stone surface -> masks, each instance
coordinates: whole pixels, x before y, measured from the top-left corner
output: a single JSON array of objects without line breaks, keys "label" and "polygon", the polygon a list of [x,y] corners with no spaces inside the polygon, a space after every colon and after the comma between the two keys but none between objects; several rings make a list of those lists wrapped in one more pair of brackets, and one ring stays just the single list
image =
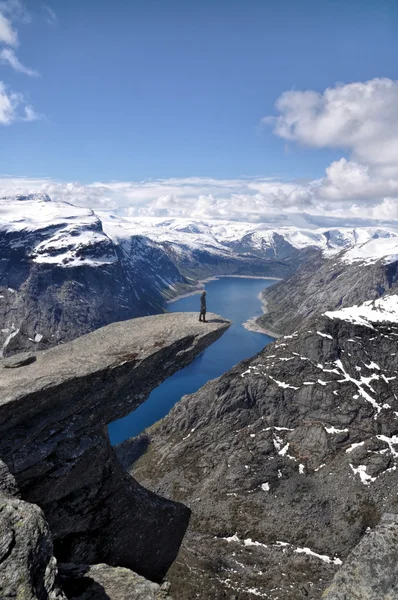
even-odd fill
[{"label": "stone surface", "polygon": [[168,594],[168,584],[159,585],[147,580],[128,569],[120,567],[111,567],[105,564],[89,565],[70,565],[60,564],[60,578],[69,600],[173,600]]},{"label": "stone surface", "polygon": [[4,358],[1,362],[1,366],[4,368],[8,368],[12,369],[17,368],[28,365],[36,361],[36,356],[32,353],[22,353],[15,356]]},{"label": "stone surface", "polygon": [[57,568],[56,561],[53,555],[53,546],[50,531],[43,514],[39,507],[25,502],[13,496],[18,493],[15,481],[5,465],[0,460],[0,599],[5,600],[66,600],[66,596],[62,592],[56,580],[57,574]]},{"label": "stone surface", "polygon": [[266,329],[281,334],[290,333],[301,326],[303,321],[316,315],[327,311],[363,303],[364,301],[376,299],[392,288],[396,286],[398,275],[398,261],[386,265],[382,261],[369,265],[354,264],[350,265],[339,261],[337,257],[325,259],[319,251],[314,250],[309,253],[308,258],[294,274],[285,281],[264,290],[262,296],[265,314],[257,319],[258,324]]},{"label": "stone surface", "polygon": [[106,431],[108,423],[129,413],[146,399],[150,392],[167,377],[189,363],[228,328],[229,322],[209,313],[209,324],[198,323],[196,314],[176,313],[116,323],[58,347],[38,353],[35,362],[17,369],[0,369],[0,455],[16,479],[24,500],[38,504],[44,511],[54,537],[55,554],[61,561],[87,564],[102,562],[112,565],[125,566],[154,580],[161,580],[176,555],[188,523],[190,511],[181,504],[164,499],[144,489],[123,470],[109,442]]},{"label": "stone surface", "polygon": [[384,514],[376,529],[367,533],[358,545],[349,556],[343,567],[336,573],[332,584],[324,593],[322,598],[326,600],[394,600],[398,597],[398,516],[394,514]]},{"label": "stone surface", "polygon": [[368,529],[377,525],[383,513],[397,511],[398,475],[398,325],[380,323],[372,328],[318,316],[298,330],[268,346],[256,356],[241,363],[191,396],[184,397],[160,423],[148,430],[141,446],[135,439],[130,455],[127,442],[122,449],[123,460],[140,483],[156,492],[185,503],[193,510],[190,525],[177,559],[168,573],[174,594],[180,600],[195,598],[219,599],[236,595],[239,600],[250,600],[255,593],[273,600],[297,600],[302,597],[319,600],[326,586]]}]

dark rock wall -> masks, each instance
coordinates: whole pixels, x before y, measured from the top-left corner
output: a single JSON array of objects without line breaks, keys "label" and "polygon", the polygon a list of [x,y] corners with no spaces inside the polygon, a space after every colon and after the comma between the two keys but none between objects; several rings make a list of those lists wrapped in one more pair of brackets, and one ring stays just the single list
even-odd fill
[{"label": "dark rock wall", "polygon": [[55,553],[63,562],[86,563],[106,562],[111,565],[126,566],[153,580],[161,580],[175,557],[188,523],[190,512],[185,506],[162,498],[144,489],[122,469],[108,440],[106,429],[108,423],[129,413],[146,399],[152,389],[177,370],[188,364],[228,328],[229,323],[209,313],[206,329],[198,322],[196,313],[177,313],[116,323],[60,346],[37,353],[34,362],[7,358],[0,363],[0,456],[15,477],[24,500],[38,504],[44,511],[54,537]]},{"label": "dark rock wall", "polygon": [[[397,512],[398,472],[398,380],[397,349],[398,329],[397,325],[379,324],[371,328],[319,317],[303,325],[300,330],[278,340],[256,356],[241,363],[220,378],[210,382],[195,394],[183,398],[162,422],[147,431],[146,453],[131,453],[130,472],[146,487],[188,505],[192,510],[190,526],[178,557],[169,574],[176,596],[181,600],[197,597],[222,598],[229,594],[245,600],[251,598],[253,589],[268,598],[290,600],[306,597],[319,600],[323,590],[368,528],[375,528],[383,512]],[[126,442],[122,449],[124,464],[128,463],[129,451]]]}]

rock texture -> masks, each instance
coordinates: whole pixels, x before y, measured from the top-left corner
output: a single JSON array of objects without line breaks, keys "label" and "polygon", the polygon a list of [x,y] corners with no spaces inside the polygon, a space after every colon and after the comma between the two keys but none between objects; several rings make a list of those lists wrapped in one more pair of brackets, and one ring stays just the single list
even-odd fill
[{"label": "rock texture", "polygon": [[53,555],[53,546],[50,531],[43,514],[39,507],[23,501],[17,498],[18,492],[15,480],[9,472],[5,464],[0,461],[0,598],[10,600],[67,600],[56,581],[57,573],[56,561]]},{"label": "rock texture", "polygon": [[278,334],[290,333],[299,327],[304,320],[327,311],[363,303],[365,301],[377,299],[397,285],[398,275],[398,261],[387,264],[382,260],[378,261],[373,264],[346,264],[337,257],[325,259],[320,251],[312,250],[307,252],[307,259],[294,274],[284,281],[266,289],[262,295],[265,314],[257,319],[257,323],[262,327]]},{"label": "rock texture", "polygon": [[[133,453],[128,469],[140,482],[156,492],[187,504],[192,510],[190,526],[177,559],[168,575],[178,600],[197,598],[236,598],[248,600],[255,595],[275,600],[319,599],[341,564],[361,539],[367,529],[376,527],[383,512],[397,512],[398,472],[398,325],[385,323],[364,326],[318,316],[293,334],[281,338],[256,356],[241,363],[220,378],[210,382],[195,394],[183,398],[163,421],[147,431],[149,442]],[[124,444],[123,455],[127,461],[128,453]]]},{"label": "rock texture", "polygon": [[106,429],[108,423],[127,414],[144,401],[152,390],[168,376],[189,363],[228,328],[229,322],[209,313],[209,324],[198,323],[197,314],[177,313],[112,324],[64,345],[38,353],[34,362],[10,369],[0,363],[0,455],[14,476],[24,499],[37,504],[43,509],[53,534],[56,557],[63,562],[90,564],[104,562],[110,565],[125,566],[154,580],[161,580],[176,555],[189,520],[189,511],[185,506],[159,497],[143,488],[123,470],[108,440]]},{"label": "rock texture", "polygon": [[375,530],[368,532],[349,556],[344,566],[336,574],[331,585],[322,596],[325,600],[392,600],[398,597],[398,576],[397,572],[398,556],[398,516],[394,514],[384,514]]},{"label": "rock texture", "polygon": [[164,308],[164,290],[172,283],[175,290],[185,289],[187,282],[164,252],[149,240],[137,236],[121,247],[108,240],[114,260],[108,264],[79,264],[68,267],[59,264],[34,262],[31,255],[32,245],[37,242],[37,237],[31,236],[26,242],[26,233],[22,232],[19,239],[14,235],[0,232],[0,355],[6,356],[27,350],[41,350],[68,341],[112,322],[162,312]]},{"label": "rock texture", "polygon": [[60,564],[60,571],[61,581],[69,600],[172,600],[168,593],[169,584],[165,583],[160,586],[147,580],[126,568],[118,567],[111,567],[105,564],[91,565],[68,565]]}]

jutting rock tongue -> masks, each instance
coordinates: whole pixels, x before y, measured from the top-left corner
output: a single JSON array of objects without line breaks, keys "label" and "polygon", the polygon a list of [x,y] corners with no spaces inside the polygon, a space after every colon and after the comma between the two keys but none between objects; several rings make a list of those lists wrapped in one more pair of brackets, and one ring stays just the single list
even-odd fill
[{"label": "jutting rock tongue", "polygon": [[153,580],[161,580],[177,553],[189,520],[190,512],[184,505],[164,499],[143,488],[123,470],[109,442],[106,427],[109,423],[128,414],[144,401],[152,390],[171,374],[185,366],[225,332],[231,323],[209,313],[207,327],[197,322],[197,314],[175,313],[115,323],[61,346],[37,353],[35,361],[22,361],[21,367],[7,368],[7,360],[0,362],[0,455],[15,477],[24,500],[36,503],[43,509],[54,538],[55,555],[60,561],[91,564],[100,562],[127,567]]}]

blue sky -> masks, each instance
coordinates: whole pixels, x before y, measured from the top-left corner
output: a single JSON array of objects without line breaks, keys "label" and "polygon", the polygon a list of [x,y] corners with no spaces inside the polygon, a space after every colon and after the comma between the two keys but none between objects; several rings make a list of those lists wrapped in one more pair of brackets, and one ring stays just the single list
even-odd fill
[{"label": "blue sky", "polygon": [[398,79],[398,2],[382,0],[200,0],[48,0],[46,5],[37,0],[4,0],[0,7],[19,37],[19,44],[11,47],[21,64],[40,73],[36,77],[16,71],[7,64],[0,64],[0,77],[9,92],[23,94],[23,102],[33,108],[34,116],[29,121],[16,118],[0,128],[0,172],[11,177],[49,178],[80,183],[180,178],[212,178],[224,180],[273,177],[283,180],[312,180],[324,177],[326,168],[343,157],[349,159],[355,149],[351,143],[339,148],[337,142],[309,144],[302,137],[274,134],[272,125],[261,125],[263,117],[279,114],[274,105],[284,92],[311,90],[321,94],[329,87],[381,78]]}]

